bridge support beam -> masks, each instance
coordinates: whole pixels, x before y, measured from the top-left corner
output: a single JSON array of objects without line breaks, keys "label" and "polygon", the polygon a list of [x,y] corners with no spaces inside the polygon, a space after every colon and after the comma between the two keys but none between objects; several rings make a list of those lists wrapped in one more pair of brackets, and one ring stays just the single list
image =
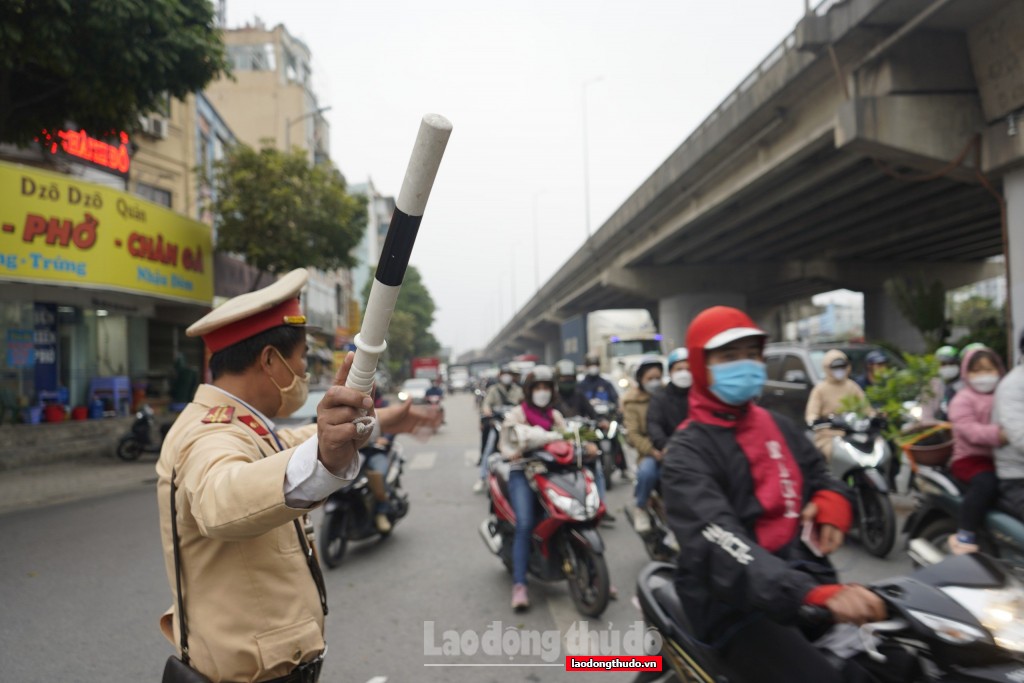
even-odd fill
[{"label": "bridge support beam", "polygon": [[695,293],[677,294],[660,299],[658,304],[659,324],[659,332],[663,335],[664,345],[667,350],[685,345],[685,336],[689,325],[693,318],[706,308],[721,305],[745,309],[747,302],[746,294],[734,292],[701,292]]},{"label": "bridge support beam", "polygon": [[926,350],[926,344],[921,334],[904,319],[896,304],[881,287],[864,290],[864,310],[865,336],[869,342],[884,341],[896,345],[906,352],[921,353]]},{"label": "bridge support beam", "polygon": [[1007,249],[1006,254],[1010,296],[1010,315],[1008,326],[1013,332],[1008,354],[1018,363],[1021,359],[1019,341],[1024,330],[1024,167],[1019,167],[1004,176],[1004,190],[1007,207]]}]

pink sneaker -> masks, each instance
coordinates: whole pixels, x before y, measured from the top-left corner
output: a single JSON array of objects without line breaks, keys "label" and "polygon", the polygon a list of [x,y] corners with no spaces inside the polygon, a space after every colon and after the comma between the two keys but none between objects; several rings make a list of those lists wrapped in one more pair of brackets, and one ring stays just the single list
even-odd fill
[{"label": "pink sneaker", "polygon": [[511,604],[512,608],[516,611],[522,611],[529,608],[529,601],[526,584],[516,584],[513,585]]}]

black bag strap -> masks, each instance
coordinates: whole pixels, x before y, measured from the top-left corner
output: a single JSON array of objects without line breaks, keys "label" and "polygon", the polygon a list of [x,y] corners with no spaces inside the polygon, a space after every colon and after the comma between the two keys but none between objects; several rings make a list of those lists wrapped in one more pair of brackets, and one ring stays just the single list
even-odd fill
[{"label": "black bag strap", "polygon": [[187,634],[187,621],[183,604],[183,599],[181,581],[179,538],[177,531],[176,496],[176,470],[172,468],[170,502],[171,519],[172,525],[173,553],[175,569],[177,600],[181,649],[183,664],[189,665],[189,660]]}]

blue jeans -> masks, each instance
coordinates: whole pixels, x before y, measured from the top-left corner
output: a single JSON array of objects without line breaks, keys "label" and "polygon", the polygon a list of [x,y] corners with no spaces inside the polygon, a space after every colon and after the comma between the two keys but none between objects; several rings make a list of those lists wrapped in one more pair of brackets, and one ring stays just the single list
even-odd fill
[{"label": "blue jeans", "polygon": [[660,464],[652,455],[641,460],[637,468],[636,492],[636,506],[641,509],[645,507],[651,492],[653,491],[658,481],[660,474]]},{"label": "blue jeans", "polygon": [[[387,454],[378,452],[370,455],[366,461],[366,469],[370,471],[378,472],[384,477],[386,477],[389,463],[389,459]],[[387,514],[390,508],[389,503],[385,501],[376,501],[375,514]]]},{"label": "blue jeans", "polygon": [[599,494],[599,498],[601,502],[605,502],[606,484],[605,476],[603,472],[603,463],[600,457],[593,462],[586,465],[593,475]]},{"label": "blue jeans", "polygon": [[497,450],[497,434],[488,424],[487,431],[487,435],[481,455],[480,470],[480,479],[486,481],[489,472],[488,463],[489,455]]},{"label": "blue jeans", "polygon": [[513,549],[513,573],[514,583],[525,584],[527,579],[527,574],[532,542],[531,538],[534,525],[535,495],[531,488],[524,472],[520,470],[511,470],[509,477],[509,491],[510,501],[516,517],[516,522]]}]

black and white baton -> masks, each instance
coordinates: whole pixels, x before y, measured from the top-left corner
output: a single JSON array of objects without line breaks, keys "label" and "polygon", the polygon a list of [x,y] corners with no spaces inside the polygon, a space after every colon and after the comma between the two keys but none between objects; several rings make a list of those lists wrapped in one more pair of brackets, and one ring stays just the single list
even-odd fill
[{"label": "black and white baton", "polygon": [[[385,338],[411,255],[427,201],[453,126],[444,116],[428,114],[423,117],[388,230],[363,317],[360,331],[355,337],[355,357],[345,385],[367,394],[372,388],[379,358],[387,347]],[[364,415],[355,421],[358,434],[366,434],[373,428],[374,418]]]}]

